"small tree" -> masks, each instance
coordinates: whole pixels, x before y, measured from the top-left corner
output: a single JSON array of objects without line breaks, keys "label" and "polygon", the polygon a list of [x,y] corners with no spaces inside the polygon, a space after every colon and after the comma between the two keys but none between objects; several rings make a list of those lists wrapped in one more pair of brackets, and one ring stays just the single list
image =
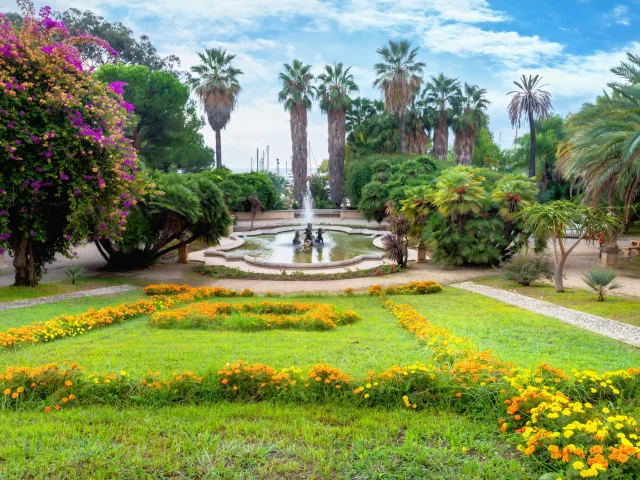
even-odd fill
[{"label": "small tree", "polygon": [[[569,255],[582,240],[594,241],[600,232],[606,238],[622,227],[622,223],[618,217],[609,214],[603,210],[575,204],[568,201],[562,200],[541,204],[534,204],[522,210],[515,217],[523,221],[524,228],[537,238],[551,239],[553,243],[554,275],[554,285],[558,293],[564,292],[563,279],[563,268]],[[577,240],[569,247],[566,242],[568,231],[577,232]]]},{"label": "small tree", "polygon": [[430,202],[431,196],[431,188],[428,186],[418,186],[405,190],[406,198],[400,202],[402,206],[399,212],[408,218],[410,223],[409,237],[417,241],[417,247],[424,247],[423,239],[423,235],[428,217],[432,210]]},{"label": "small tree", "polygon": [[263,205],[258,196],[254,192],[248,197],[251,207],[251,211],[252,217],[250,229],[253,230],[254,221],[257,214],[262,211]]},{"label": "small tree", "polygon": [[408,259],[408,235],[410,228],[409,220],[406,216],[399,214],[392,214],[384,219],[389,223],[391,233],[383,236],[383,245],[386,252],[386,256],[397,263],[402,268],[406,268]]},{"label": "small tree", "polygon": [[123,132],[134,106],[122,101],[121,84],[104,85],[89,71],[84,71],[82,55],[76,46],[90,44],[115,56],[116,52],[104,41],[87,35],[72,36],[64,24],[50,18],[50,7],[43,7],[36,16],[34,5],[28,0],[20,0],[24,20],[19,27],[13,25],[5,15],[0,14],[0,146],[3,153],[0,159],[0,255],[7,247],[14,256],[15,286],[35,286],[42,274],[44,265],[54,259],[56,253],[68,254],[71,244],[91,240],[121,238],[129,211],[142,195],[142,181],[138,175],[136,152]]}]

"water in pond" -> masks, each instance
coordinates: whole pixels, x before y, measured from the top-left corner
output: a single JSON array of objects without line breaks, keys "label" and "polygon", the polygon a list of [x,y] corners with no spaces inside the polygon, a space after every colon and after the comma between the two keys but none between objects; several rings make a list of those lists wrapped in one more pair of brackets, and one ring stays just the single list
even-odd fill
[{"label": "water in pond", "polygon": [[[382,253],[382,251],[373,245],[373,238],[363,235],[349,235],[343,232],[327,231],[323,234],[324,240],[324,245],[313,245],[311,252],[304,252],[301,245],[293,246],[292,241],[295,233],[291,231],[277,234],[245,237],[245,245],[233,250],[233,254],[245,254],[266,261],[278,263],[326,263],[350,259],[362,254]],[[304,233],[301,231],[301,240],[304,240]],[[314,238],[317,232],[317,227],[314,231]]]}]

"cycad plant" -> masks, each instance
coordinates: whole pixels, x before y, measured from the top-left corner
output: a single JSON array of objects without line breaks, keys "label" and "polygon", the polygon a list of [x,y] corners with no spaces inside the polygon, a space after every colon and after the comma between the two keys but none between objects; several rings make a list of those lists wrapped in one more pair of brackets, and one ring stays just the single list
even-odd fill
[{"label": "cycad plant", "polygon": [[441,73],[436,77],[432,76],[431,81],[427,83],[423,96],[429,103],[435,106],[437,118],[436,127],[434,135],[434,153],[438,160],[447,160],[448,154],[449,122],[454,118],[454,107],[459,104],[459,98],[461,94],[459,82],[457,78],[450,78]]},{"label": "cycad plant", "polygon": [[201,63],[192,67],[191,71],[194,75],[189,81],[190,86],[199,98],[204,107],[211,128],[215,131],[216,141],[216,164],[218,168],[222,166],[221,143],[221,129],[225,128],[230,119],[232,111],[236,108],[238,95],[241,90],[238,78],[244,72],[230,65],[236,55],[231,55],[221,48],[206,49],[204,53],[197,52]]},{"label": "cycad plant", "polygon": [[373,85],[381,89],[384,95],[386,110],[392,113],[399,120],[400,150],[402,155],[406,155],[405,120],[405,114],[413,96],[417,93],[422,82],[422,74],[425,63],[416,61],[418,48],[411,48],[410,42],[406,40],[396,41],[390,40],[387,45],[377,49],[377,53],[382,57],[382,62],[375,64],[376,79]]},{"label": "cycad plant", "polygon": [[294,179],[294,195],[299,205],[303,205],[304,197],[306,192],[308,151],[307,144],[307,111],[311,109],[312,103],[315,93],[315,88],[312,84],[314,77],[311,71],[312,66],[295,59],[292,64],[284,64],[284,71],[278,76],[282,84],[282,89],[279,93],[279,101],[284,104],[284,109],[290,113],[290,122],[292,145],[292,168]]},{"label": "cycad plant", "polygon": [[446,217],[450,217],[452,222],[458,225],[461,234],[464,230],[464,224],[468,214],[475,213],[480,213],[486,200],[485,195],[485,191],[482,185],[486,178],[479,174],[476,168],[459,166],[445,170],[439,178],[433,196],[433,203],[439,210],[442,215]]},{"label": "cycad plant", "polygon": [[346,113],[351,107],[352,100],[350,95],[358,91],[358,87],[350,71],[350,67],[344,69],[342,62],[333,66],[325,65],[325,71],[317,77],[320,83],[317,90],[321,110],[328,114],[329,171],[329,184],[331,200],[336,206],[340,206],[343,200],[346,129]]},{"label": "cycad plant", "polygon": [[513,222],[515,214],[535,202],[537,192],[537,188],[534,180],[521,173],[507,174],[497,182],[492,193],[492,200],[498,204],[500,216],[507,222]]},{"label": "cycad plant", "polygon": [[582,278],[585,283],[598,295],[597,301],[604,301],[605,294],[609,291],[620,288],[622,286],[618,283],[612,283],[616,277],[616,273],[612,270],[607,268],[596,268],[594,269],[590,269]]}]

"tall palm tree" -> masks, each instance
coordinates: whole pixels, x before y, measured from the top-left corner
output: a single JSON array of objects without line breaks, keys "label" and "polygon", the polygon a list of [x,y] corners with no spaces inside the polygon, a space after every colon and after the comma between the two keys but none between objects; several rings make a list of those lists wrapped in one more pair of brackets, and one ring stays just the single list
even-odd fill
[{"label": "tall palm tree", "polygon": [[386,110],[392,113],[399,119],[400,147],[402,155],[406,155],[405,122],[405,115],[409,104],[421,85],[423,69],[426,65],[422,62],[417,62],[415,58],[417,54],[418,47],[411,49],[410,41],[404,40],[397,42],[389,40],[389,44],[377,49],[377,53],[381,56],[383,61],[374,66],[377,77],[373,84],[384,92]]},{"label": "tall palm tree", "polygon": [[239,69],[235,68],[230,64],[236,56],[228,54],[221,48],[206,49],[204,53],[197,52],[202,63],[191,67],[191,72],[196,75],[189,80],[189,84],[204,106],[210,126],[216,133],[216,164],[218,168],[222,167],[221,142],[221,129],[225,128],[230,119],[232,111],[236,108],[238,94],[242,91],[237,78],[244,73]]},{"label": "tall palm tree", "polygon": [[364,97],[357,97],[351,101],[351,105],[346,112],[346,130],[349,134],[355,132],[364,128],[364,124],[374,115],[376,114],[376,110],[372,101]]},{"label": "tall palm tree", "polygon": [[527,77],[523,74],[520,81],[513,81],[519,90],[508,92],[507,95],[514,95],[508,107],[508,112],[512,126],[518,127],[522,124],[524,119],[529,122],[530,130],[529,176],[536,176],[536,141],[535,120],[544,120],[548,118],[553,108],[551,104],[551,93],[541,89],[548,84],[541,84],[542,79],[539,75]]},{"label": "tall palm tree", "polygon": [[488,124],[488,117],[486,112],[489,102],[485,97],[486,93],[486,89],[481,89],[476,85],[470,85],[465,82],[464,91],[460,97],[459,110],[459,114],[454,120],[452,126],[455,134],[454,149],[457,164],[470,166],[472,160],[476,138],[480,129]]},{"label": "tall palm tree", "polygon": [[453,107],[457,104],[460,94],[460,85],[457,78],[446,78],[442,72],[437,77],[431,76],[431,82],[427,83],[423,96],[429,102],[435,105],[438,117],[436,129],[434,135],[434,152],[436,157],[440,160],[446,160],[448,155],[449,122],[454,116],[454,111]]},{"label": "tall palm tree", "polygon": [[611,94],[605,93],[593,104],[585,104],[582,110],[569,119],[569,134],[565,142],[558,148],[558,167],[567,180],[579,179],[585,190],[586,200],[595,205],[602,199],[612,204],[617,198],[624,204],[625,222],[629,221],[630,207],[638,196],[640,184],[640,57],[628,52],[629,63],[623,63],[611,71],[623,79],[623,83],[615,82],[608,85],[612,90]]},{"label": "tall palm tree", "polygon": [[317,90],[321,110],[328,114],[329,169],[329,184],[331,201],[338,206],[342,203],[343,197],[346,130],[346,113],[350,108],[352,104],[351,94],[359,90],[350,71],[350,67],[344,69],[343,64],[339,63],[333,66],[325,65],[325,72],[317,76],[320,84]]},{"label": "tall palm tree", "polygon": [[279,78],[282,83],[282,88],[278,96],[279,101],[284,104],[285,111],[290,112],[290,122],[292,145],[292,169],[294,177],[294,195],[298,203],[302,205],[307,188],[307,162],[308,158],[307,139],[307,111],[311,109],[315,88],[312,84],[314,77],[311,71],[312,66],[296,59],[290,64],[284,64],[284,72],[280,73]]}]

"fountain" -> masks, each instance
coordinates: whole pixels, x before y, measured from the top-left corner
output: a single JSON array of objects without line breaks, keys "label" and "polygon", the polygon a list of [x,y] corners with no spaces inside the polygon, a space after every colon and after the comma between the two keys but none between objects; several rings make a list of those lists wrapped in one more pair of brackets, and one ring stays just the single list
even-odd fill
[{"label": "fountain", "polygon": [[306,227],[308,224],[312,224],[314,219],[313,206],[313,199],[311,194],[310,185],[308,181],[306,187],[306,192],[303,199],[303,205],[302,226]]}]

